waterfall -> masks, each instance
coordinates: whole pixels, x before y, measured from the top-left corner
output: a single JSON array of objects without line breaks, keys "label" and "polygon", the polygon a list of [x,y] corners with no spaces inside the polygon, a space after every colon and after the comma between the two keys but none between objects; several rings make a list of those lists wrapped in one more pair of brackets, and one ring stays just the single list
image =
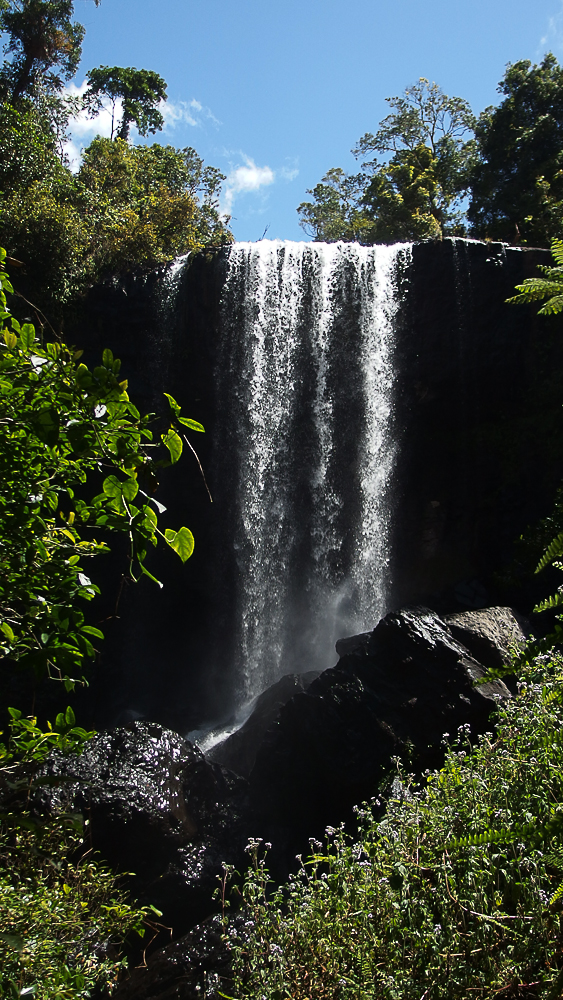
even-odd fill
[{"label": "waterfall", "polygon": [[218,418],[214,448],[230,493],[229,518],[236,563],[232,617],[233,669],[238,673],[241,701],[252,697],[283,674],[332,666],[336,638],[373,627],[386,609],[386,591],[389,577],[390,491],[396,448],[393,431],[394,327],[399,306],[398,276],[410,259],[410,245],[363,247],[356,244],[321,244],[263,241],[235,244],[230,248],[221,304],[220,341],[216,371]]}]

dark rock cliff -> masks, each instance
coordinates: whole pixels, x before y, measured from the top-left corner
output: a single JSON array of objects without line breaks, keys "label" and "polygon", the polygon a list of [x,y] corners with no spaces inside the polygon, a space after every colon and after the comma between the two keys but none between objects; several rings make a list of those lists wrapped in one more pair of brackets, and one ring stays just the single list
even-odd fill
[{"label": "dark rock cliff", "polygon": [[[444,614],[493,602],[509,603],[527,613],[536,594],[526,585],[517,591],[503,590],[498,577],[513,558],[513,543],[527,526],[549,512],[563,471],[563,413],[562,402],[563,338],[558,318],[538,318],[535,309],[504,304],[516,285],[550,259],[548,252],[461,240],[415,244],[412,263],[404,277],[404,301],[397,334],[396,432],[400,443],[393,501],[391,608],[420,601]],[[191,526],[196,538],[195,556],[182,568],[168,551],[157,557],[154,569],[168,582],[161,593],[147,581],[127,592],[119,607],[120,620],[106,626],[114,652],[105,659],[91,702],[96,724],[146,715],[184,731],[224,710],[233,694],[226,666],[230,634],[229,599],[235,566],[229,546],[229,478],[213,450],[216,401],[214,370],[221,291],[225,275],[225,253],[196,257],[181,274],[173,310],[166,304],[171,272],[162,271],[124,284],[93,288],[80,315],[67,324],[68,336],[94,357],[107,345],[121,358],[134,398],[147,409],[162,409],[162,390],[170,391],[183,406],[183,412],[203,422],[208,433],[197,441],[214,500],[211,506],[196,466],[189,457],[163,481],[161,499],[168,507],[168,524]],[[118,588],[106,568],[108,601]]]}]

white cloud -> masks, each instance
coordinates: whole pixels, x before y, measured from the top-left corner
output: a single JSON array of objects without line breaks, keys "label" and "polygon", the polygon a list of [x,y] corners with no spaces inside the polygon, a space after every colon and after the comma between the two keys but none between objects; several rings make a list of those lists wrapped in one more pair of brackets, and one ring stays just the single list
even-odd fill
[{"label": "white cloud", "polygon": [[268,166],[258,167],[252,159],[244,154],[241,154],[245,164],[233,168],[228,175],[225,184],[222,201],[222,212],[227,215],[231,214],[233,202],[238,194],[258,191],[262,188],[271,185],[275,180],[275,172]]},{"label": "white cloud", "polygon": [[195,98],[188,102],[170,102],[172,101],[161,102],[159,108],[164,117],[165,123],[163,129],[164,131],[175,128],[179,123],[185,123],[194,126],[201,126],[205,120],[209,120],[216,125],[222,124],[213,114],[209,108],[205,107]]},{"label": "white cloud", "polygon": [[563,46],[563,3],[562,1],[560,11],[556,14],[548,19],[548,24],[547,31],[540,40],[537,58],[541,58],[546,51],[550,49],[561,49]]},{"label": "white cloud", "polygon": [[285,166],[281,168],[280,172],[280,176],[285,180],[289,182],[293,181],[297,177],[299,173],[299,169],[297,165],[297,161],[295,159],[292,166]]},{"label": "white cloud", "polygon": [[[102,100],[102,109],[93,117],[89,117],[86,111],[82,111],[69,124],[70,139],[65,143],[64,151],[69,161],[71,169],[75,172],[80,168],[83,150],[96,135],[110,138],[112,129],[112,104],[110,99]],[[159,107],[164,119],[163,132],[174,130],[178,125],[201,126],[205,118],[217,126],[221,124],[214,116],[209,108],[205,108],[199,101],[193,99],[188,102],[161,101]],[[66,95],[74,97],[82,97],[88,87],[86,79],[80,86],[72,83],[65,89]],[[121,117],[122,101],[116,103],[115,118],[118,123]],[[136,133],[133,125],[131,132],[134,138]]]}]

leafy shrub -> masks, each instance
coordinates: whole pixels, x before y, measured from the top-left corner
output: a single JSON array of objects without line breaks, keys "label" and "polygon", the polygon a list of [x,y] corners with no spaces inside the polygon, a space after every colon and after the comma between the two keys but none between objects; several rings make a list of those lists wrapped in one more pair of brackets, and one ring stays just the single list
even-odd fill
[{"label": "leafy shrub", "polygon": [[127,394],[127,381],[119,379],[120,361],[106,348],[100,365],[90,371],[80,360],[80,354],[59,342],[42,343],[31,324],[19,325],[6,308],[6,292],[13,290],[3,269],[6,251],[0,250],[0,467],[0,653],[9,669],[14,662],[33,671],[38,680],[48,677],[61,679],[69,691],[95,653],[93,639],[104,639],[100,629],[86,623],[79,602],[91,600],[98,591],[84,571],[84,560],[109,549],[95,534],[122,533],[129,539],[129,575],[134,579],[143,574],[155,579],[145,565],[147,550],[162,539],[185,561],[193,551],[193,537],[187,528],[160,530],[158,522],[159,504],[152,498],[160,469],[178,461],[183,449],[184,428],[203,432],[201,424],[181,416],[180,406],[170,396],[171,425],[155,447],[149,416],[141,416]]},{"label": "leafy shrub", "polygon": [[376,819],[373,804],[359,810],[360,835],[354,841],[341,829],[327,831],[327,844],[313,843],[313,852],[287,886],[270,892],[267,865],[256,840],[249,845],[254,862],[244,884],[243,899],[249,915],[244,938],[230,927],[236,970],[236,996],[276,1000],[361,1000],[422,1000],[466,1000],[470,997],[560,997],[563,991],[562,903],[563,899],[563,660],[556,657],[549,666],[530,666],[517,697],[500,709],[496,735],[487,734],[472,748],[464,730],[447,751],[444,768],[429,774],[422,788],[403,775],[395,782],[383,821]]},{"label": "leafy shrub", "polygon": [[111,990],[127,961],[121,956],[124,940],[134,934],[143,937],[147,926],[154,926],[150,917],[161,914],[153,908],[130,905],[113,872],[93,856],[87,845],[88,824],[81,815],[54,814],[43,818],[30,813],[28,805],[29,792],[44,781],[39,766],[53,749],[64,755],[79,753],[94,734],[77,726],[72,708],[68,707],[44,733],[37,725],[36,717],[24,719],[20,711],[10,708],[10,736],[0,747],[0,783],[3,810],[0,814],[0,997],[34,996],[43,1000],[91,997],[93,988]]},{"label": "leafy shrub", "polygon": [[[117,887],[115,875],[86,851],[82,839],[80,818],[62,817],[41,828],[26,829],[20,816],[20,826],[0,825],[0,996],[7,998],[31,995],[37,1000],[76,1000],[93,996],[94,987],[105,987],[111,990],[125,964],[121,954],[122,941],[133,932],[142,933],[149,909],[137,909],[126,902],[124,892]],[[76,851],[83,856],[76,860]]]}]

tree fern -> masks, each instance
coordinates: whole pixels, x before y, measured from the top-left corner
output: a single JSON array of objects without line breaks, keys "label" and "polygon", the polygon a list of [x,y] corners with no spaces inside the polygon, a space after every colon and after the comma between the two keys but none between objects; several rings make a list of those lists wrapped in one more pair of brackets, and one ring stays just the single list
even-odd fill
[{"label": "tree fern", "polygon": [[545,277],[536,277],[525,279],[522,284],[516,286],[516,290],[519,294],[508,299],[508,303],[521,304],[548,299],[544,306],[537,313],[542,315],[555,314],[563,312],[563,240],[553,239],[551,250],[558,267],[550,267],[541,264],[538,269]]}]

